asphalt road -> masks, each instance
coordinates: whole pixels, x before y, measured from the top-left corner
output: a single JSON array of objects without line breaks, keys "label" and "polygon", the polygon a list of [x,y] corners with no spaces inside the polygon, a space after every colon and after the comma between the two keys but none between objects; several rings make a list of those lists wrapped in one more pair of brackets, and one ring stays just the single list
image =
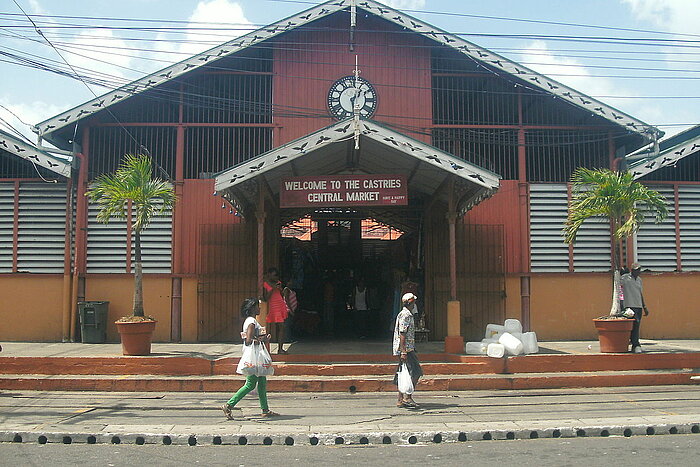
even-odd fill
[{"label": "asphalt road", "polygon": [[555,466],[657,466],[661,465],[684,466],[697,465],[700,452],[700,435],[681,435],[630,437],[518,440],[511,440],[452,444],[369,446],[205,446],[119,445],[52,445],[0,443],[0,466],[49,465],[93,466],[97,465],[116,466],[148,465],[169,466],[196,465],[283,466],[310,465],[369,465],[396,466],[438,464],[443,466],[472,465],[481,467],[536,466],[540,467]]}]

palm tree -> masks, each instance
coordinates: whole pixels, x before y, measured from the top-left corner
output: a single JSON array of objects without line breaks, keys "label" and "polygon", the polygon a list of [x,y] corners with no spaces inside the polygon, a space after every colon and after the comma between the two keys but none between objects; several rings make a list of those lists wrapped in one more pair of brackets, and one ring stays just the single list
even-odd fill
[{"label": "palm tree", "polygon": [[91,202],[96,203],[100,208],[96,220],[107,225],[111,218],[126,219],[130,209],[132,213],[132,227],[134,238],[134,272],[135,282],[133,308],[133,316],[144,317],[141,253],[141,233],[150,223],[153,217],[173,208],[176,197],[172,186],[169,182],[156,178],[152,178],[152,162],[150,157],[145,155],[134,155],[126,154],[116,173],[100,175],[94,182],[86,194]]},{"label": "palm tree", "polygon": [[623,240],[637,232],[644,221],[645,212],[653,213],[656,223],[659,223],[669,215],[665,200],[661,194],[635,181],[629,172],[618,172],[607,169],[589,169],[580,167],[573,172],[571,179],[573,193],[565,226],[563,230],[564,242],[568,244],[575,243],[577,234],[584,221],[590,218],[607,218],[611,224],[613,235],[616,240],[611,255],[611,262],[613,269],[613,296],[610,315],[618,315],[620,310],[618,293],[620,282],[620,270]]}]

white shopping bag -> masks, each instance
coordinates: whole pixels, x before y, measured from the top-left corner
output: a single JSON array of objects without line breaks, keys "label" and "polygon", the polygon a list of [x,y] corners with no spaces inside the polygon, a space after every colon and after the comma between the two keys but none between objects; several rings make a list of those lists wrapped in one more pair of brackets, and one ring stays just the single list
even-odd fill
[{"label": "white shopping bag", "polygon": [[398,391],[404,394],[413,394],[414,390],[413,382],[411,376],[405,363],[402,363],[397,375]]},{"label": "white shopping bag", "polygon": [[256,360],[256,369],[255,376],[270,376],[274,374],[274,368],[272,364],[272,359],[270,354],[267,348],[264,344],[260,344],[255,346],[257,355]]},{"label": "white shopping bag", "polygon": [[255,347],[258,347],[252,343],[247,346],[244,342],[242,355],[239,361],[237,368],[237,373],[247,376],[251,375],[255,375],[255,371],[257,364],[257,354],[255,351]]}]

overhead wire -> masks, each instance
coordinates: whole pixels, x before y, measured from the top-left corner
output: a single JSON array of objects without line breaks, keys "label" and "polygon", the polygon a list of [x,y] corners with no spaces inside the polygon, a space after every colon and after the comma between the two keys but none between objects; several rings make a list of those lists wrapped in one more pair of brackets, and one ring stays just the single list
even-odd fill
[{"label": "overhead wire", "polygon": [[[493,35],[491,36],[511,37],[515,37],[512,35]],[[576,75],[569,74],[566,74],[562,75],[559,76],[578,76]],[[640,98],[637,96],[628,96],[628,98]],[[639,70],[652,71],[649,69],[644,69],[636,68]],[[657,78],[660,79],[668,79],[664,77],[659,77]],[[74,69],[75,76],[79,76],[77,72],[76,73]],[[673,96],[680,98],[685,97],[683,96]],[[147,28],[152,31],[155,28]],[[181,28],[183,31],[188,29],[186,28]],[[618,67],[618,69],[624,69],[624,67]],[[535,37],[532,35],[528,35],[528,37]],[[568,36],[568,38],[575,37],[573,36]],[[118,38],[114,38],[117,39],[121,40],[123,38]],[[665,70],[660,70],[660,69],[657,71],[667,71]],[[652,96],[652,98],[656,98],[658,97]],[[99,38],[104,39],[104,36]],[[689,77],[687,77],[691,79],[693,78]],[[139,71],[137,70],[132,70],[135,71]],[[614,77],[618,77],[620,76],[616,76]],[[468,90],[465,92],[469,92]],[[653,78],[655,79],[658,77]],[[635,77],[638,78],[640,77]],[[103,85],[105,84],[100,84]],[[207,97],[209,96],[204,96]],[[616,97],[618,96],[613,96]]]},{"label": "overhead wire", "polygon": [[[92,89],[82,78],[71,64],[65,58],[61,53],[43,33],[32,19],[16,0],[12,0],[19,9],[27,18],[32,24],[37,34],[42,37],[51,48],[56,51],[56,52],[71,70],[76,77],[80,80],[95,98],[99,98],[97,95]],[[139,151],[144,150],[146,155],[150,156],[150,150],[142,144],[129,132],[127,128],[121,125],[121,127],[125,133],[139,146]],[[155,161],[151,161],[161,173],[165,175],[167,180],[172,180],[172,177]],[[109,108],[104,109],[120,124],[119,120]],[[74,139],[77,132],[78,125],[76,124],[74,128]]]}]

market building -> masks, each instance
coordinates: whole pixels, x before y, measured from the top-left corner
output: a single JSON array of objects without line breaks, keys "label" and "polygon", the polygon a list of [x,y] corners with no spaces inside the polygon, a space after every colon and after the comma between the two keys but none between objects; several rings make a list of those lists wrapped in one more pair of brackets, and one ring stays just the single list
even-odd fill
[{"label": "market building", "polygon": [[[6,296],[0,340],[58,341],[77,337],[76,303],[85,300],[109,300],[108,340],[118,341],[112,321],[131,312],[132,290],[130,221],[99,224],[84,194],[97,175],[115,170],[125,153],[150,154],[158,176],[172,181],[178,197],[175,209],[143,231],[145,311],[159,321],[153,340],[179,342],[230,342],[239,334],[238,306],[244,297],[259,295],[265,269],[274,265],[294,284],[300,299],[300,330],[312,337],[321,333],[324,304],[332,297],[338,322],[327,332],[330,339],[352,337],[355,322],[342,319],[348,288],[362,276],[374,291],[380,336],[388,326],[396,292],[407,276],[419,285],[429,339],[454,342],[480,337],[486,324],[514,316],[543,340],[590,339],[596,334],[590,320],[609,310],[610,230],[606,223],[587,223],[575,246],[564,245],[561,234],[569,192],[567,182],[575,167],[630,167],[643,181],[663,189],[674,209],[664,225],[647,224],[626,251],[652,272],[645,275],[649,307],[659,312],[644,323],[645,337],[681,338],[698,335],[696,272],[700,266],[700,238],[697,234],[698,182],[698,128],[663,142],[659,129],[484,48],[375,1],[332,0],[235,39],[73,108],[35,126],[40,140],[74,156],[68,161],[3,133],[0,196],[3,218],[0,292]],[[661,316],[673,309],[674,322]]]}]

